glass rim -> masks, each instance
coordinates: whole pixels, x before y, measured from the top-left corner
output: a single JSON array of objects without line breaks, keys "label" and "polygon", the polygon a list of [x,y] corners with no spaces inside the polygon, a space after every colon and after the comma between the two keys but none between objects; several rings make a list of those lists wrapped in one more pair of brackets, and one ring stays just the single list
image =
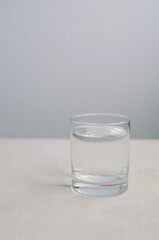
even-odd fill
[{"label": "glass rim", "polygon": [[[78,124],[82,124],[99,125],[115,125],[126,124],[130,123],[130,119],[131,120],[128,116],[122,114],[112,113],[84,113],[82,114],[76,114],[71,116],[70,118],[70,122],[73,123]],[[107,123],[100,123],[96,121],[94,122],[84,121],[76,120],[76,118],[79,119],[77,118],[84,117],[90,117],[93,116],[91,117],[96,116],[107,116],[118,117],[123,118],[123,121],[119,121]]]}]

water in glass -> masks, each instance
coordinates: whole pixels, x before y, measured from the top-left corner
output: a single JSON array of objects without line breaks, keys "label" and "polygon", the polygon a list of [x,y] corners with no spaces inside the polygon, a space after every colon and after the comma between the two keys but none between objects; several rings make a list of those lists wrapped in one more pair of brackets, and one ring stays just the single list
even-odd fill
[{"label": "water in glass", "polygon": [[80,193],[92,196],[114,196],[126,191],[127,188],[129,163],[129,131],[121,127],[117,126],[103,126],[91,125],[89,126],[81,126],[75,127],[72,131],[71,135],[72,153],[71,151],[72,159],[72,178],[73,186],[74,190]]}]

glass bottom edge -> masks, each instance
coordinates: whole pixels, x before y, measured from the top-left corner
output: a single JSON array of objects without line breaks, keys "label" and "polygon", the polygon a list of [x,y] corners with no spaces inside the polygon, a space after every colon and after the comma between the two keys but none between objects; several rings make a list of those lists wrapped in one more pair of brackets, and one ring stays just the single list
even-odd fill
[{"label": "glass bottom edge", "polygon": [[126,191],[128,187],[128,183],[126,181],[126,183],[110,185],[93,185],[81,183],[83,184],[81,185],[74,183],[72,185],[72,190],[79,194],[80,194],[92,197],[111,197],[116,196],[122,194]]}]

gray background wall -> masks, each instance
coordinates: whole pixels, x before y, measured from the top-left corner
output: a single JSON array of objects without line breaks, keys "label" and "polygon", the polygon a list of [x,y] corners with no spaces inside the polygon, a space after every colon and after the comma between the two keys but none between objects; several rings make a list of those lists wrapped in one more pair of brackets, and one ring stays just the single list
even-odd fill
[{"label": "gray background wall", "polygon": [[159,138],[159,29],[159,0],[153,0],[86,0],[48,0],[44,1],[38,0],[0,0],[0,23],[1,27],[0,52],[0,137],[69,137],[69,116],[76,113],[93,112],[113,112],[122,113],[130,116],[132,120],[132,138]]}]

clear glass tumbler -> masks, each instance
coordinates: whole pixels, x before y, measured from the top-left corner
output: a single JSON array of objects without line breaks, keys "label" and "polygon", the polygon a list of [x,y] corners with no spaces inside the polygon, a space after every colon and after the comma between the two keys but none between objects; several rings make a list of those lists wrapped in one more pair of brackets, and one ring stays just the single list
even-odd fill
[{"label": "clear glass tumbler", "polygon": [[71,152],[72,174],[72,188],[77,192],[85,195],[102,197],[107,196],[113,196],[118,195],[125,192],[128,186],[129,160],[130,129],[130,119],[125,116],[117,114],[105,113],[92,113],[88,114],[81,114],[70,117],[71,127]]}]

